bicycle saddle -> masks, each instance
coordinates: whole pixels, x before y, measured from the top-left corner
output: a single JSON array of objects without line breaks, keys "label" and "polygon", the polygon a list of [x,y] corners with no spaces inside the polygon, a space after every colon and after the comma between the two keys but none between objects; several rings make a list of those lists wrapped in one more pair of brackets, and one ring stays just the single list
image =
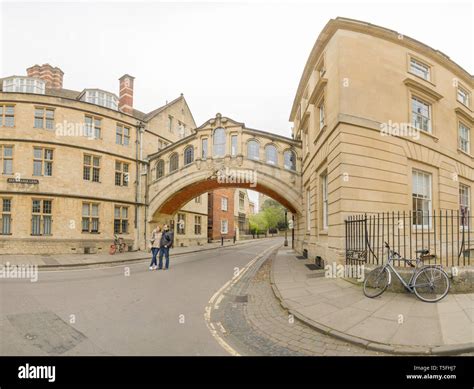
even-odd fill
[{"label": "bicycle saddle", "polygon": [[416,250],[416,253],[419,254],[425,255],[429,254],[429,250],[427,249],[419,249],[421,250]]}]

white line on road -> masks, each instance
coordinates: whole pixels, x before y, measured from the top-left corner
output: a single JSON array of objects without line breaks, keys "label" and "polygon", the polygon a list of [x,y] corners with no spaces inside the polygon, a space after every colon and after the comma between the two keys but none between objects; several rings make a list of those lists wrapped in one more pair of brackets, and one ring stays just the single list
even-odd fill
[{"label": "white line on road", "polygon": [[[218,343],[232,356],[240,356],[240,354],[227,343],[219,334],[211,320],[212,309],[218,309],[219,304],[224,297],[225,291],[237,283],[242,277],[255,263],[258,260],[282,244],[279,243],[266,249],[255,257],[240,270],[238,274],[224,284],[211,298],[205,308],[204,319],[209,330]],[[223,334],[226,334],[227,332],[220,322],[216,322],[215,324]],[[214,301],[216,302],[214,306]]]}]

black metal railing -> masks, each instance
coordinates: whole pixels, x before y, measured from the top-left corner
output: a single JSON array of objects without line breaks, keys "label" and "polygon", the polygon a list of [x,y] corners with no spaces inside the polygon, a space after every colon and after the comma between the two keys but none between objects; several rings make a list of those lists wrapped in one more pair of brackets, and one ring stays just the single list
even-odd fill
[{"label": "black metal railing", "polygon": [[[345,221],[345,239],[346,261],[349,265],[364,262],[371,264],[382,264],[386,259],[387,251],[384,246],[384,242],[388,242],[392,249],[396,251],[404,258],[416,258],[416,250],[429,249],[431,254],[425,258],[424,262],[446,266],[469,266],[474,256],[474,249],[473,216],[466,211],[462,212],[456,210],[439,210],[428,214],[420,212],[407,211],[363,214],[351,216]],[[403,261],[396,261],[395,266],[407,266]]]}]

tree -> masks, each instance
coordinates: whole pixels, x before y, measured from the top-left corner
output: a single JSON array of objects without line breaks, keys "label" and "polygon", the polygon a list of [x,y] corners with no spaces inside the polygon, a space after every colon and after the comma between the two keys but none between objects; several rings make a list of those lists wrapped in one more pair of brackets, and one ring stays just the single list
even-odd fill
[{"label": "tree", "polygon": [[249,221],[250,228],[253,234],[254,233],[263,233],[267,231],[268,229],[268,223],[263,214],[263,213],[259,212],[258,214],[251,215]]}]

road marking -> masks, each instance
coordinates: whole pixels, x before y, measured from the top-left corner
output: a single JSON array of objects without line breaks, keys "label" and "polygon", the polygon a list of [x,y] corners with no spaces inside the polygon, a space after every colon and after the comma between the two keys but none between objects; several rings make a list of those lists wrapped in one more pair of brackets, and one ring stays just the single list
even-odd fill
[{"label": "road marking", "polygon": [[218,309],[220,303],[224,297],[225,291],[235,285],[254,264],[268,253],[281,246],[281,242],[268,248],[256,256],[240,270],[238,274],[224,284],[211,298],[205,308],[204,318],[206,325],[211,333],[211,334],[222,347],[232,356],[240,356],[240,354],[234,349],[223,339],[215,328],[215,324],[223,334],[227,334],[227,332],[220,322],[212,323],[211,320],[212,309]]},{"label": "road marking", "polygon": [[214,308],[215,310],[219,309],[219,305],[223,298],[224,298],[224,294],[221,294],[218,298],[215,304],[214,303]]}]

